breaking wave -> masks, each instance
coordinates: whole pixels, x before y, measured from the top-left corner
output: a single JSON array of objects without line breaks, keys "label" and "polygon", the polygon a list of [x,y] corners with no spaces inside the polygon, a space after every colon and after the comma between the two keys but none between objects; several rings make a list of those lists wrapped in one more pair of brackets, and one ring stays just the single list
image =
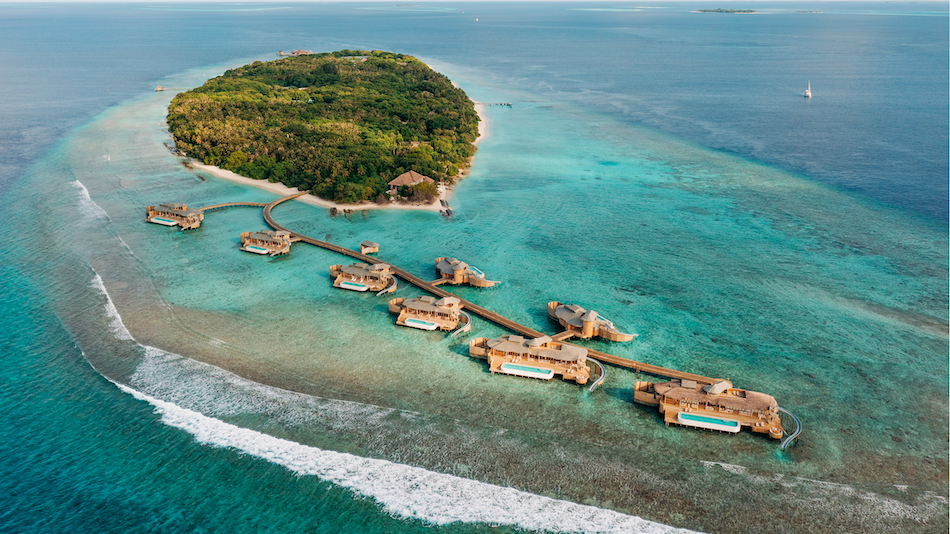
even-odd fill
[{"label": "breaking wave", "polygon": [[217,447],[230,448],[283,466],[299,476],[315,476],[378,502],[386,513],[399,518],[419,520],[432,524],[443,525],[456,522],[507,525],[524,529],[558,532],[622,533],[658,533],[691,532],[604,509],[545,497],[517,490],[430,471],[415,467],[325,450],[274,437],[227,423],[155,398],[118,383],[119,388],[136,398],[152,404],[164,423],[192,434],[199,443]]},{"label": "breaking wave", "polygon": [[80,210],[83,216],[87,219],[104,219],[111,222],[111,220],[107,213],[97,204],[92,200],[88,190],[79,180],[75,180],[69,183],[80,190]]},{"label": "breaking wave", "polygon": [[91,285],[96,288],[105,296],[106,300],[104,306],[106,313],[110,320],[110,328],[117,339],[122,340],[134,341],[134,339],[124,324],[120,315],[105,287],[101,277],[96,273]]},{"label": "breaking wave", "polygon": [[[384,512],[398,518],[440,525],[460,522],[506,525],[521,529],[555,532],[664,534],[692,532],[617,512],[571,502],[383,460],[324,450],[237,426],[179,405],[184,404],[219,414],[229,414],[259,410],[279,398],[294,404],[319,405],[319,410],[346,419],[377,419],[391,413],[392,409],[350,402],[316,398],[252,382],[217,367],[199,362],[153,347],[140,345],[144,352],[143,361],[131,378],[133,386],[176,401],[170,402],[113,381],[120,390],[154,406],[163,423],[190,433],[201,444],[223,448],[231,448],[282,466],[299,476],[315,476],[378,502]],[[134,341],[97,273],[91,284],[106,297],[105,310],[116,339]],[[203,376],[204,380],[194,381],[195,376]],[[286,406],[277,409],[286,415]]]}]

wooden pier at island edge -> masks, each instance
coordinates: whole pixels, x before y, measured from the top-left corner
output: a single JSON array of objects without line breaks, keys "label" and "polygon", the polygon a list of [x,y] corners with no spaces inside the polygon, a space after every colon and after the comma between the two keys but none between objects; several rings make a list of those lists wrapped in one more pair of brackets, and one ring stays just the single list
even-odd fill
[{"label": "wooden pier at island edge", "polygon": [[[439,297],[449,297],[458,298],[464,309],[490,322],[531,338],[539,338],[546,335],[504,317],[469,301],[462,299],[451,293],[389,263],[391,273],[403,280]],[[617,356],[588,348],[588,354],[598,360],[615,366],[627,368],[642,373],[662,377],[691,380],[708,384],[713,384],[722,380],[720,379],[666,368]],[[263,214],[266,223],[275,230],[290,232],[294,239],[361,260],[369,264],[379,263],[381,260],[367,255],[360,252],[294,232],[279,224],[272,216],[272,209],[284,202],[306,194],[306,191],[286,196],[275,200],[264,207]]]},{"label": "wooden pier at island edge", "polygon": [[[452,265],[451,274],[468,268],[467,264],[451,258],[438,258],[436,264],[442,278],[428,282],[408,272],[367,255],[378,251],[378,243],[362,242],[359,251],[350,249],[295,232],[279,224],[272,215],[272,209],[282,203],[309,193],[305,191],[281,197],[269,203],[239,202],[215,204],[181,213],[188,208],[184,205],[162,205],[160,209],[148,207],[148,222],[191,229],[199,226],[205,212],[221,208],[244,206],[263,207],[263,219],[274,230],[257,233],[280,238],[283,245],[277,254],[286,253],[293,242],[305,242],[364,262],[349,267],[385,268],[385,274],[393,284],[377,293],[382,294],[396,289],[395,276],[442,299],[439,303],[449,303],[465,316],[464,325],[453,333],[452,337],[471,328],[471,321],[462,308],[492,323],[530,338],[528,352],[533,347],[532,343],[543,345],[550,344],[568,352],[581,351],[600,368],[600,376],[589,389],[591,391],[606,378],[602,362],[642,373],[676,380],[667,384],[637,383],[635,401],[644,404],[660,406],[661,413],[667,413],[666,422],[706,429],[734,432],[745,425],[758,433],[768,433],[771,438],[785,438],[780,447],[785,450],[802,431],[801,422],[794,414],[778,406],[774,398],[765,394],[733,388],[727,380],[680,371],[630,359],[568,343],[566,339],[573,336],[584,338],[594,335],[594,323],[601,327],[597,333],[609,339],[624,340],[635,338],[637,334],[624,334],[614,330],[612,323],[580,307],[553,302],[549,303],[549,315],[568,329],[550,337],[437,287],[442,283],[459,282],[447,276],[442,264],[452,259],[458,266]],[[539,373],[546,371],[563,372],[563,378],[585,383],[590,374],[576,375],[574,368],[558,369],[535,369]],[[779,412],[789,415],[798,428],[788,436],[782,427]],[[684,398],[666,399],[660,390],[675,386],[686,391]],[[402,311],[402,305],[406,299],[396,299],[390,302],[390,312]],[[748,398],[768,400],[767,404],[760,402],[750,409]],[[505,341],[480,338],[473,340],[474,344]],[[333,265],[330,272],[336,276],[341,274],[342,265]],[[732,401],[723,405],[719,388],[730,394],[725,397]],[[508,374],[525,374],[499,367],[499,371]],[[582,315],[579,325],[573,325],[573,315]],[[737,398],[747,402],[741,406],[733,406]],[[731,414],[738,410],[739,416],[722,416],[719,412]],[[481,275],[479,282],[483,282],[481,272],[471,268],[475,275]],[[497,282],[484,281],[482,285],[489,287]],[[670,420],[669,414],[677,413],[675,420]],[[425,297],[427,301],[438,302],[431,297]],[[246,232],[242,237],[242,241],[251,234]],[[501,366],[512,363],[496,362]],[[702,414],[689,412],[705,410]],[[707,396],[699,395],[700,388]],[[525,339],[515,335],[516,341]],[[545,358],[535,357],[539,362]]]}]

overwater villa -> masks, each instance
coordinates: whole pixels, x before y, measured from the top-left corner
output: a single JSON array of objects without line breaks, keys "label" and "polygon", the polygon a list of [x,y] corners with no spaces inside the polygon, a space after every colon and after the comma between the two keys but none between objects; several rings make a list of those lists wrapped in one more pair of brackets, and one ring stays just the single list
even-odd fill
[{"label": "overwater villa", "polygon": [[331,266],[329,270],[331,276],[335,277],[333,287],[362,292],[373,290],[379,294],[395,290],[396,286],[396,280],[390,272],[391,266],[384,263],[371,264],[363,263],[355,263],[347,266],[337,265]]},{"label": "overwater villa", "polygon": [[376,253],[378,253],[379,249],[379,244],[368,240],[364,240],[360,245],[360,252],[365,255]]},{"label": "overwater villa", "polygon": [[548,302],[548,316],[560,323],[570,335],[558,335],[563,339],[572,335],[584,339],[588,339],[597,336],[610,341],[625,342],[636,339],[639,334],[628,334],[618,331],[612,322],[601,316],[596,312],[574,304],[563,304],[556,301]]},{"label": "overwater villa", "polygon": [[197,209],[189,208],[184,204],[174,203],[146,207],[148,222],[168,226],[179,226],[184,230],[188,230],[198,228],[203,220],[203,212]]},{"label": "overwater villa", "polygon": [[453,336],[471,329],[471,319],[462,309],[460,299],[453,297],[445,297],[440,299],[430,296],[421,296],[412,299],[400,298],[393,299],[389,303],[389,311],[398,316],[395,324],[425,330],[432,330],[439,329],[445,331],[456,330]]},{"label": "overwater villa", "polygon": [[675,379],[667,383],[636,382],[634,388],[634,400],[639,403],[658,407],[666,425],[675,424],[697,428],[733,433],[739,432],[742,427],[749,427],[754,433],[765,433],[776,439],[780,439],[784,433],[775,398],[763,393],[733,388],[731,383],[724,380],[711,385],[684,379]]},{"label": "overwater villa", "polygon": [[438,280],[434,281],[432,285],[448,284],[452,285],[467,284],[477,287],[491,287],[500,282],[494,281],[486,280],[483,272],[455,258],[441,257],[436,259],[436,268],[440,276]]},{"label": "overwater villa", "polygon": [[258,232],[245,232],[241,234],[242,250],[257,254],[274,256],[288,253],[291,245],[291,233],[286,231],[263,230]]},{"label": "overwater villa", "polygon": [[572,380],[579,384],[586,384],[590,377],[590,370],[586,364],[588,349],[554,341],[548,336],[530,339],[515,335],[510,335],[492,339],[481,337],[469,342],[469,352],[471,356],[488,360],[490,371],[531,378],[550,380],[556,375],[561,375],[564,380]]}]

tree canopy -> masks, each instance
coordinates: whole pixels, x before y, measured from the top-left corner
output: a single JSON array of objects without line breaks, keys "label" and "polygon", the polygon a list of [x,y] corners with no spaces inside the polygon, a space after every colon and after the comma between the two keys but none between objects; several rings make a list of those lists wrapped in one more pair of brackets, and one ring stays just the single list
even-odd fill
[{"label": "tree canopy", "polygon": [[179,150],[189,156],[249,177],[283,183],[334,201],[348,203],[376,199],[388,189],[388,181],[411,169],[437,179],[452,180],[474,155],[478,118],[472,101],[446,77],[411,56],[387,52],[342,50],[336,52],[290,57],[264,63],[259,61],[227,72],[206,82],[203,86],[177,95],[170,104],[167,122]]}]

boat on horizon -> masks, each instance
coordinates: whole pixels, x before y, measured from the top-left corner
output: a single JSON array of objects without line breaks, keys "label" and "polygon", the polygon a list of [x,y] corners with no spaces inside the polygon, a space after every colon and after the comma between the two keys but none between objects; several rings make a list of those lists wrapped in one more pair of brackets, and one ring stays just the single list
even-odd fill
[{"label": "boat on horizon", "polygon": [[812,96],[810,85],[810,81],[809,79],[807,88],[804,94],[804,97],[807,98],[811,98]]}]

